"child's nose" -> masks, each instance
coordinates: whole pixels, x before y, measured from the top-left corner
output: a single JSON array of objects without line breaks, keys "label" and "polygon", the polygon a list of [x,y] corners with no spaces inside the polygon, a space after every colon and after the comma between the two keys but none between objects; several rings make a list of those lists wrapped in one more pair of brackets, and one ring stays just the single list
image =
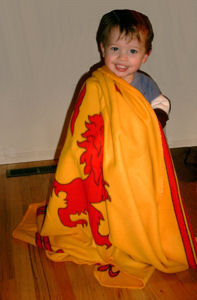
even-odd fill
[{"label": "child's nose", "polygon": [[128,58],[128,56],[126,52],[120,52],[119,57],[121,60],[127,60]]}]

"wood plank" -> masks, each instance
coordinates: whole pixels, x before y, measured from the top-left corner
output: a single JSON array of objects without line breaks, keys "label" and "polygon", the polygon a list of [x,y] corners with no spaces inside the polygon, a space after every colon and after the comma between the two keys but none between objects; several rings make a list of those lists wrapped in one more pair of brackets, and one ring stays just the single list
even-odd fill
[{"label": "wood plank", "polygon": [[[165,274],[156,270],[144,290],[117,289],[100,286],[92,274],[93,266],[79,265],[70,262],[60,263],[56,263],[49,260],[46,256],[44,251],[16,240],[12,239],[11,233],[23,216],[29,204],[33,202],[39,202],[48,199],[50,192],[54,174],[48,174],[20,177],[6,178],[6,168],[25,167],[40,165],[51,165],[52,161],[8,165],[0,165],[0,237],[1,241],[0,254],[0,299],[5,300],[33,300],[41,299],[46,300],[50,299],[87,300],[117,300],[122,299],[126,300],[135,299],[169,299],[167,300],[197,299],[197,271],[191,270],[174,274]],[[187,209],[195,233],[197,236],[197,203],[196,199],[197,185],[196,181],[190,181],[180,181],[182,191]],[[191,179],[191,173],[188,178]]]}]

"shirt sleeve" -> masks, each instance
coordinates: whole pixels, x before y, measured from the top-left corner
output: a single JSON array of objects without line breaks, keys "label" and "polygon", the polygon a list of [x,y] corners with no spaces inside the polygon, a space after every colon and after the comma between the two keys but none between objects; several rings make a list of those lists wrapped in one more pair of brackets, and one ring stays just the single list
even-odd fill
[{"label": "shirt sleeve", "polygon": [[140,91],[147,100],[151,105],[153,109],[160,109],[164,111],[168,114],[170,109],[170,102],[167,98],[163,96],[158,86],[154,80],[151,77],[144,73],[140,71],[139,71],[135,73],[134,79],[131,84],[133,86]]},{"label": "shirt sleeve", "polygon": [[143,72],[136,72],[135,75],[133,82],[130,84],[140,91],[150,104],[151,104],[152,101],[160,95],[161,95],[161,92],[158,86],[154,80]]},{"label": "shirt sleeve", "polygon": [[170,102],[167,98],[162,95],[160,95],[157,97],[153,100],[152,99],[151,105],[153,109],[160,109],[164,111],[168,114],[170,110]]}]

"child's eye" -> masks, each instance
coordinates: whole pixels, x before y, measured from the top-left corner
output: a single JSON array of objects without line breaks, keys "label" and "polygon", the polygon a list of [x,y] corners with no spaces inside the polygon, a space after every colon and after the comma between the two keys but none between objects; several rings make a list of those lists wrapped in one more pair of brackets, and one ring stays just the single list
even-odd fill
[{"label": "child's eye", "polygon": [[118,47],[112,47],[111,49],[115,52],[116,51],[118,51]]},{"label": "child's eye", "polygon": [[138,51],[134,49],[130,49],[130,53],[132,54],[136,54],[137,52]]}]

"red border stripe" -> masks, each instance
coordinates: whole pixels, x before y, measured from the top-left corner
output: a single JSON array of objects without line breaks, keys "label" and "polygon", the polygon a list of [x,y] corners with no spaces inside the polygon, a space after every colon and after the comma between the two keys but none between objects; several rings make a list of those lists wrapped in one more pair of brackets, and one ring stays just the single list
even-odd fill
[{"label": "red border stripe", "polygon": [[[179,193],[179,188],[178,186],[173,164],[165,136],[161,127],[160,125],[164,155],[164,157],[167,171],[168,175],[169,183],[171,191],[172,199],[177,219],[183,242],[189,266],[194,269],[197,268],[196,260],[197,246],[191,227],[185,208],[183,201],[180,194]],[[182,208],[181,206],[182,203]]]}]

